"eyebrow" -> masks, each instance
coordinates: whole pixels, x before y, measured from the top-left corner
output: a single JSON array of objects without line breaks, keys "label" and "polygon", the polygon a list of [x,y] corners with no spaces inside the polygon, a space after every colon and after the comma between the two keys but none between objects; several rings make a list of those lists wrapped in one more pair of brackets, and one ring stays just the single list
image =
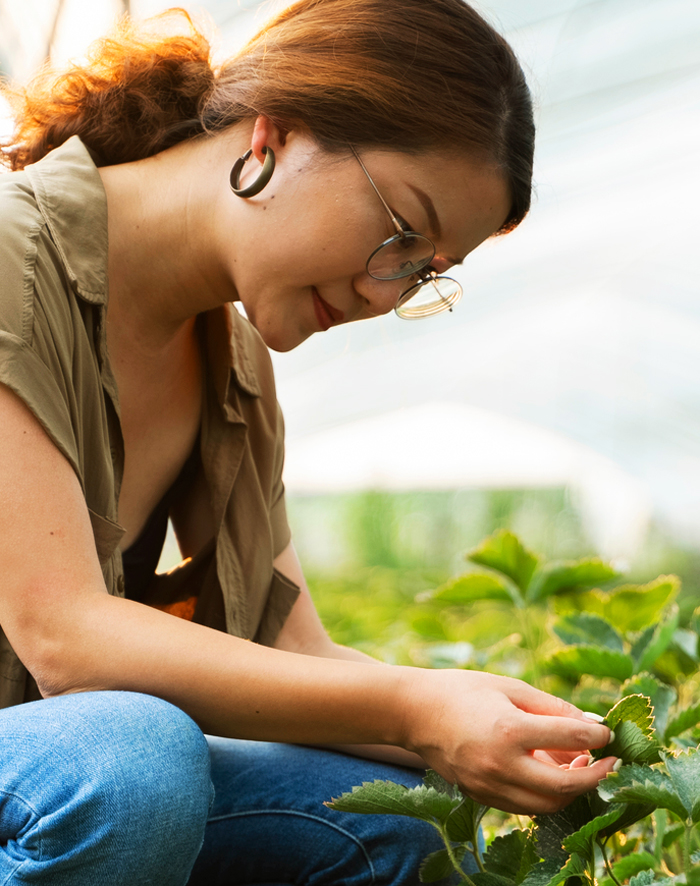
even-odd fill
[{"label": "eyebrow", "polygon": [[442,232],[439,220],[433,203],[429,195],[413,184],[407,183],[409,188],[415,193],[425,210],[428,217],[428,221],[430,226],[430,231],[437,240],[442,236]]},{"label": "eyebrow", "polygon": [[[415,194],[421,203],[426,212],[430,228],[429,231],[436,240],[442,237],[442,230],[436,210],[430,196],[421,189],[407,181],[408,186]],[[459,265],[463,264],[463,259],[450,257],[445,257],[450,264],[455,265]]]}]

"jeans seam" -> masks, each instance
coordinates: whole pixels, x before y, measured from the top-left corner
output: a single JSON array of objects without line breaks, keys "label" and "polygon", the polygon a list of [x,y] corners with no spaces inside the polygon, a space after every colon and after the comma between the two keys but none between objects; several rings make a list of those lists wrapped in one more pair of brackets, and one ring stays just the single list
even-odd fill
[{"label": "jeans seam", "polygon": [[26,859],[17,865],[17,867],[12,871],[11,871],[2,883],[1,886],[7,886],[16,875],[20,872],[22,867],[24,867]]},{"label": "jeans seam", "polygon": [[270,810],[254,810],[243,812],[231,813],[208,818],[208,823],[230,819],[237,817],[243,817],[255,815],[286,815],[303,817],[320,823],[340,833],[344,836],[348,838],[358,846],[365,858],[370,873],[372,885],[376,883],[376,874],[370,857],[361,840],[354,835],[338,825],[330,822],[319,816],[297,811],[268,809]]},{"label": "jeans seam", "polygon": [[[43,861],[43,842],[41,828],[42,816],[36,808],[22,796],[11,791],[0,789],[0,793],[6,797],[11,797],[25,806],[32,814],[36,819],[36,825],[38,828],[38,840],[39,844],[38,859],[39,862]],[[16,874],[20,867],[24,865],[24,859],[11,875]],[[1,886],[8,882],[6,879]]]}]

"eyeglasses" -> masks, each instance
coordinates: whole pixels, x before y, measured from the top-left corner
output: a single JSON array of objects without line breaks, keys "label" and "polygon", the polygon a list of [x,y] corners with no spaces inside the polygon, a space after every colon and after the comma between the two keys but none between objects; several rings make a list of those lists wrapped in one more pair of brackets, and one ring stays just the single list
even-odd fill
[{"label": "eyeglasses", "polygon": [[415,276],[419,280],[401,294],[394,309],[396,314],[403,319],[418,319],[451,310],[461,297],[463,292],[461,285],[454,279],[439,275],[430,265],[435,255],[435,245],[428,238],[410,229],[408,225],[396,217],[382,196],[355,148],[350,146],[353,153],[391,220],[397,232],[378,246],[371,254],[366,264],[366,269],[370,276],[378,280],[393,280]]}]

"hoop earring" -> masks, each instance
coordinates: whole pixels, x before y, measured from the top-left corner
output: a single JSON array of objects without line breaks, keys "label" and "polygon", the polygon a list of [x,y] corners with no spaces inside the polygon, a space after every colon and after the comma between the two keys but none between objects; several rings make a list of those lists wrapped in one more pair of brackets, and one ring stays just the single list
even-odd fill
[{"label": "hoop earring", "polygon": [[261,192],[265,186],[269,183],[275,168],[275,156],[273,150],[266,146],[261,149],[265,156],[265,160],[261,171],[257,178],[248,186],[244,188],[240,188],[240,174],[245,163],[249,160],[252,155],[252,149],[250,149],[235,162],[230,174],[230,185],[232,190],[238,197],[245,198],[254,196]]}]

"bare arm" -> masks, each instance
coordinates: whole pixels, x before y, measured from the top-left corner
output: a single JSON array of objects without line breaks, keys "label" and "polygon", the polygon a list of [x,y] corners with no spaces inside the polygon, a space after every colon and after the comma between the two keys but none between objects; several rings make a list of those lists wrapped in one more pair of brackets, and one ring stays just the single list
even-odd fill
[{"label": "bare arm", "polygon": [[20,399],[0,385],[0,561],[4,566],[0,590],[0,621],[10,641],[45,695],[104,689],[132,690],[162,697],[189,713],[204,730],[221,735],[309,744],[395,744],[420,755],[430,765],[483,802],[519,812],[552,811],[593,786],[612,766],[611,758],[584,769],[563,771],[533,757],[533,749],[574,750],[605,745],[610,737],[608,728],[586,721],[577,709],[515,680],[464,671],[432,671],[305,655],[283,649],[265,648],[106,594],[84,498],[75,474]]},{"label": "bare arm", "polygon": [[[318,615],[292,542],[274,561],[275,568],[299,586],[301,593],[275,643],[276,648],[324,658],[352,661],[388,666],[358,650],[338,644],[331,640]],[[385,745],[355,745],[339,745],[340,750],[360,756],[414,768],[427,768],[420,756],[400,747]]]}]

